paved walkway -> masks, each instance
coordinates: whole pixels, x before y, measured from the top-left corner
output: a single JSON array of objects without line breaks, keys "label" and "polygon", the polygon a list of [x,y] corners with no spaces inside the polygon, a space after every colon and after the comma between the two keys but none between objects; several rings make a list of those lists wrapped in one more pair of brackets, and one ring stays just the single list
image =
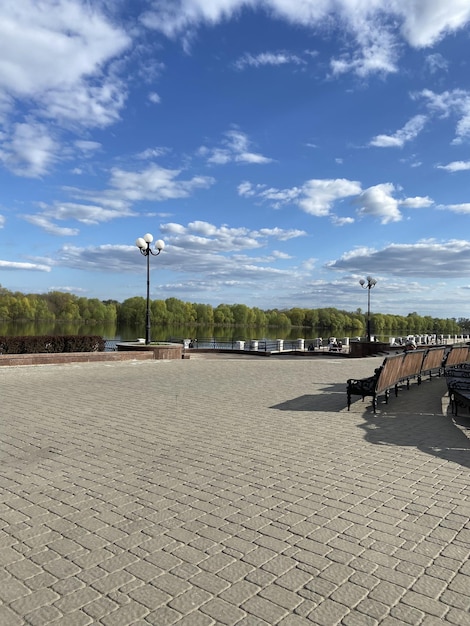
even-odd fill
[{"label": "paved walkway", "polygon": [[470,446],[465,423],[454,424],[448,412],[444,380],[435,378],[379,404],[379,415],[372,416],[369,402],[357,401],[346,411],[345,381],[351,376],[370,375],[382,358],[354,359],[316,358],[203,359],[0,368],[1,409],[0,526],[0,625],[119,625],[336,626],[470,624]]}]

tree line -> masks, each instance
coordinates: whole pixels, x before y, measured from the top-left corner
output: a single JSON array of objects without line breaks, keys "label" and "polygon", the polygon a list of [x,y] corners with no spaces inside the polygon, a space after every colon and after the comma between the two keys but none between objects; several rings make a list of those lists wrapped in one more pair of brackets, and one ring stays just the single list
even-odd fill
[{"label": "tree line", "polygon": [[[333,334],[346,331],[352,336],[364,334],[367,324],[367,315],[360,309],[350,312],[333,308],[300,308],[263,310],[241,304],[220,304],[215,307],[208,304],[189,303],[173,297],[165,299],[150,300],[151,324],[178,326],[206,326],[277,327],[281,328],[300,327],[316,329],[323,334]],[[0,320],[9,322],[28,321],[44,321],[98,323],[117,323],[132,327],[142,325],[146,315],[146,299],[142,297],[133,297],[123,301],[90,299],[63,292],[53,291],[43,294],[25,294],[10,291],[0,286]],[[389,333],[400,335],[411,333],[416,334],[434,333],[441,334],[456,334],[470,330],[470,320],[465,318],[436,318],[412,312],[405,316],[371,312],[371,326],[373,333],[378,335]]]}]

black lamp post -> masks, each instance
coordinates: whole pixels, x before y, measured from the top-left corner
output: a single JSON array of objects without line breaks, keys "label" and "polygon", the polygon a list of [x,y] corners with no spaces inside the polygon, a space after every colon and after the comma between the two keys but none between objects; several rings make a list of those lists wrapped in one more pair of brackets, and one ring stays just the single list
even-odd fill
[{"label": "black lamp post", "polygon": [[165,247],[164,241],[158,239],[155,243],[156,252],[153,251],[150,246],[153,240],[153,234],[147,233],[142,237],[138,238],[135,243],[139,249],[141,254],[147,257],[147,285],[146,308],[146,334],[145,341],[146,345],[151,344],[151,334],[150,311],[150,255],[158,256]]},{"label": "black lamp post", "polygon": [[367,339],[370,343],[371,339],[371,335],[370,312],[370,291],[377,283],[376,279],[372,278],[371,276],[367,276],[365,280],[363,279],[360,280],[359,283],[361,287],[368,290],[368,301],[367,324]]}]

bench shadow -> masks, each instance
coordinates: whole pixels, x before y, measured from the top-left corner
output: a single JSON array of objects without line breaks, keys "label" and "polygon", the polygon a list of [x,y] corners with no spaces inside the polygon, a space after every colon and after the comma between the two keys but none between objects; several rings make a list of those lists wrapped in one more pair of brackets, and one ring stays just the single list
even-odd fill
[{"label": "bench shadow", "polygon": [[[423,383],[419,388],[401,391],[397,397],[391,397],[388,404],[380,403],[376,414],[373,413],[372,407],[367,407],[362,416],[365,421],[359,427],[365,431],[365,440],[375,445],[385,445],[401,447],[412,446],[425,453],[450,462],[456,463],[466,468],[470,468],[470,417],[456,417],[452,414],[448,401],[445,385],[440,382]],[[411,394],[419,396],[411,398]]]},{"label": "bench shadow", "polygon": [[346,407],[346,389],[345,384],[337,383],[327,385],[318,389],[318,393],[308,394],[303,395],[269,407],[272,409],[288,411],[308,411],[310,412],[319,411],[323,412],[328,411],[340,411]]}]

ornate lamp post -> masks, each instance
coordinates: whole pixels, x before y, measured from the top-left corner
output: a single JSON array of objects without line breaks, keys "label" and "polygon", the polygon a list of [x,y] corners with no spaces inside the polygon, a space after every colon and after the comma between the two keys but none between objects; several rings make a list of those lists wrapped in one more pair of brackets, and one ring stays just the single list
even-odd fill
[{"label": "ornate lamp post", "polygon": [[363,279],[360,280],[359,283],[361,287],[368,290],[368,301],[367,324],[367,339],[370,343],[371,339],[371,335],[370,312],[370,290],[376,285],[377,281],[372,276],[367,276],[365,280]]},{"label": "ornate lamp post", "polygon": [[150,311],[150,255],[154,256],[158,256],[164,248],[166,244],[161,240],[156,240],[155,245],[156,253],[149,247],[153,240],[153,234],[147,233],[142,237],[138,238],[135,243],[139,249],[141,254],[147,257],[147,284],[146,307],[146,334],[145,341],[146,345],[151,344],[151,334]]}]

